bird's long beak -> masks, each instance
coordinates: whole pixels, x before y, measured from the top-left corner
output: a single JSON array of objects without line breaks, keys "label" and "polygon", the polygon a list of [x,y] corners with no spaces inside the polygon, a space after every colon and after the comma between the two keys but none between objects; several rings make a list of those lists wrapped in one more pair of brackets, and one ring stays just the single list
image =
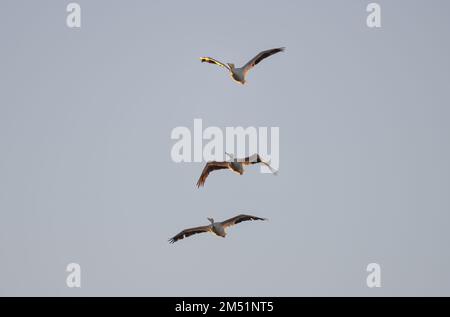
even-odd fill
[{"label": "bird's long beak", "polygon": [[278,171],[271,167],[269,163],[264,161],[262,161],[263,164],[267,166],[272,173],[272,174],[277,175],[278,175]]},{"label": "bird's long beak", "polygon": [[230,157],[230,159],[233,159],[233,156],[230,154],[226,152],[224,153]]}]

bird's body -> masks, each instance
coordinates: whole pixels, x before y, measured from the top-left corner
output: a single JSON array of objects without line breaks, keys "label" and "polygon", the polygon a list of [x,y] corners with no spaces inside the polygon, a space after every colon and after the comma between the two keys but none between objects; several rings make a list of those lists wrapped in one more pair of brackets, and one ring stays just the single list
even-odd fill
[{"label": "bird's body", "polygon": [[186,237],[188,237],[194,234],[206,232],[210,232],[218,236],[225,238],[227,234],[225,229],[229,227],[244,221],[259,220],[263,221],[267,219],[249,215],[242,214],[235,217],[229,219],[222,222],[216,222],[211,218],[207,218],[211,223],[210,225],[186,229],[182,231],[173,237],[169,239],[169,243],[173,243]]},{"label": "bird's body", "polygon": [[240,175],[244,174],[244,170],[243,165],[242,163],[237,161],[238,160],[234,160],[230,162],[229,167],[232,171]]},{"label": "bird's body", "polygon": [[251,69],[264,59],[272,55],[285,50],[285,47],[276,48],[263,51],[258,54],[248,62],[242,67],[237,67],[232,63],[223,63],[213,58],[209,57],[200,57],[201,62],[205,62],[218,65],[227,69],[230,73],[232,79],[239,83],[244,84],[246,83],[246,76],[249,70]]},{"label": "bird's body", "polygon": [[[234,64],[230,64],[229,63],[230,69],[230,74],[233,80],[234,80],[239,83],[244,84],[245,84],[246,80],[245,79],[245,73],[243,68],[234,68]],[[230,66],[231,65],[233,65],[233,67]]]},{"label": "bird's body", "polygon": [[228,169],[240,175],[244,174],[244,166],[256,164],[261,163],[267,166],[271,170],[273,174],[277,173],[268,163],[261,159],[261,157],[257,154],[247,157],[243,159],[235,159],[231,154],[225,153],[233,159],[230,161],[218,162],[220,161],[212,161],[208,162],[204,168],[200,177],[197,183],[197,187],[204,186],[206,179],[211,171],[222,169]]},{"label": "bird's body", "polygon": [[211,226],[212,226],[212,232],[218,236],[225,238],[226,236],[226,232],[224,227],[221,223],[215,222],[213,222]]}]

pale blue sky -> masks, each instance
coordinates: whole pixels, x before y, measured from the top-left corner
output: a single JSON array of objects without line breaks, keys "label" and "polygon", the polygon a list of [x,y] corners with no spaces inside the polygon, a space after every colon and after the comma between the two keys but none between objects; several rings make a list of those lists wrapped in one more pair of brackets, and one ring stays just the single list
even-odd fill
[{"label": "pale blue sky", "polygon": [[[82,29],[75,30],[65,27],[67,1],[1,1],[0,6],[0,260],[0,295],[100,295],[191,296],[406,295],[450,295],[450,258],[448,251],[450,212],[450,61],[448,1],[378,1],[382,7],[382,29],[368,29],[365,23],[367,1],[117,1],[78,1],[82,8]],[[280,126],[280,175],[260,174],[255,166],[243,177],[220,171],[200,190],[194,186],[204,164],[175,164],[170,160],[171,130],[178,126],[192,126],[194,118],[202,118],[204,126]],[[170,246],[166,240],[185,227],[207,224],[206,217],[225,219],[243,211],[270,219],[264,223],[244,223],[230,229],[227,239],[201,234]],[[240,65],[261,50],[286,45],[286,52],[262,63],[250,73],[246,87],[233,83],[222,69],[198,62],[203,54]],[[67,289],[65,266],[72,261],[82,265],[82,289]],[[382,289],[367,289],[365,267],[370,262],[380,263],[382,270]]]}]

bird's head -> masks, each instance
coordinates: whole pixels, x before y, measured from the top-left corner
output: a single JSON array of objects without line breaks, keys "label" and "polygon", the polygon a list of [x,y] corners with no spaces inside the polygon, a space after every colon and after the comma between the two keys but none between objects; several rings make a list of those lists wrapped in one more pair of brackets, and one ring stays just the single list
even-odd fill
[{"label": "bird's head", "polygon": [[212,225],[214,223],[214,219],[212,218],[207,218],[209,222],[210,221]]}]

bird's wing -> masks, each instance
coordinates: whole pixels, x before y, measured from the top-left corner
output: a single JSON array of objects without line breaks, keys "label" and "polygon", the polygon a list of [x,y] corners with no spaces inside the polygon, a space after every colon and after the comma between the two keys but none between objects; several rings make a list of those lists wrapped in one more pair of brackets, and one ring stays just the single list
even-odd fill
[{"label": "bird's wing", "polygon": [[[244,165],[251,165],[259,163],[261,163],[267,166],[272,173],[276,175],[278,172],[278,171],[271,167],[269,163],[263,160],[259,155],[260,154],[256,154],[252,155],[243,159],[241,163]],[[240,161],[239,159],[238,161]]]},{"label": "bird's wing", "polygon": [[259,154],[253,154],[253,155],[246,157],[243,159],[238,159],[238,161],[242,163],[244,165],[251,165],[259,163],[263,162],[262,161],[261,156],[260,158]]},{"label": "bird's wing", "polygon": [[211,171],[222,169],[226,169],[229,168],[229,162],[222,162],[212,161],[207,163],[202,172],[197,183],[197,187],[205,186],[204,185],[206,179]]},{"label": "bird's wing", "polygon": [[210,57],[201,57],[200,59],[202,63],[205,62],[218,65],[219,66],[223,67],[230,71],[230,67],[228,65],[214,59]]},{"label": "bird's wing", "polygon": [[263,51],[258,54],[244,65],[244,73],[246,73],[264,59],[272,55],[285,50],[284,46],[280,48],[276,48]]},{"label": "bird's wing", "polygon": [[267,220],[266,218],[262,218],[254,216],[242,214],[240,215],[239,215],[229,219],[222,222],[221,223],[224,228],[235,225],[241,222],[245,221],[262,220],[262,221]]},{"label": "bird's wing", "polygon": [[173,237],[169,239],[169,243],[173,243],[177,241],[195,234],[206,232],[208,232],[212,229],[211,228],[208,224],[208,226],[203,226],[192,228],[186,229],[182,231]]}]

